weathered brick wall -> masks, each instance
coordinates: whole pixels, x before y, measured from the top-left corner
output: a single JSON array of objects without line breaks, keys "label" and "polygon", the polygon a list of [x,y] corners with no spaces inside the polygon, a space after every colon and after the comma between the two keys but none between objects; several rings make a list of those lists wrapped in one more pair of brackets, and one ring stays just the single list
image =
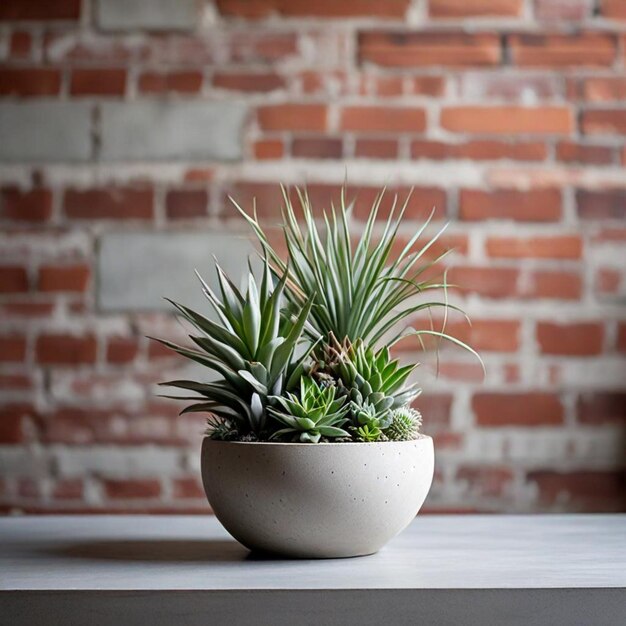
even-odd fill
[{"label": "weathered brick wall", "polygon": [[207,268],[214,252],[235,272],[240,270],[250,246],[240,234],[248,232],[224,198],[230,192],[248,207],[255,195],[264,221],[277,222],[279,181],[308,184],[315,202],[324,204],[346,175],[359,194],[355,232],[376,185],[405,190],[415,185],[404,235],[435,205],[439,222],[452,220],[444,245],[455,245],[450,279],[466,286],[458,296],[475,321],[470,329],[454,318],[451,328],[482,352],[489,372],[483,383],[478,365],[454,349],[443,351],[438,381],[433,378],[434,357],[426,353],[420,374],[427,392],[419,403],[439,453],[436,479],[428,504],[431,510],[531,511],[625,509],[626,258],[626,2],[622,0],[190,0],[4,0],[0,4],[0,222],[0,507],[4,510],[206,510],[197,472],[201,420],[176,417],[177,407],[155,397],[155,382],[182,374],[180,363],[144,337],[148,334],[179,336],[181,331],[159,298],[165,294],[199,304],[192,268]]}]

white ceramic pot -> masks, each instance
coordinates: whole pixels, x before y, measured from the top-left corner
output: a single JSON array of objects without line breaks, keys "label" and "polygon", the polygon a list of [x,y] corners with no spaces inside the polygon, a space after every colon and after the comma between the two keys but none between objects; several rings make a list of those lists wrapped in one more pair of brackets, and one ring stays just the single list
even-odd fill
[{"label": "white ceramic pot", "polygon": [[202,475],[205,492],[215,515],[234,538],[248,548],[302,558],[327,558],[356,556],[374,553],[409,524],[423,504],[432,482],[434,467],[434,449],[431,437],[422,436],[415,441],[371,443],[267,443],[227,442],[204,439],[202,449]]}]

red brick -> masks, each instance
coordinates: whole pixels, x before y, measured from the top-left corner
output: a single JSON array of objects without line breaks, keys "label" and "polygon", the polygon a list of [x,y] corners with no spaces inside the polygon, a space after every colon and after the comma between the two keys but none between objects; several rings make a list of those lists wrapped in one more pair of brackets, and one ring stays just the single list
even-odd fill
[{"label": "red brick", "polygon": [[205,492],[200,482],[196,476],[189,476],[180,478],[173,479],[172,484],[173,497],[177,499],[205,499]]},{"label": "red brick", "polygon": [[610,424],[622,425],[626,424],[626,392],[622,391],[608,392],[589,392],[581,394],[578,399],[576,407],[577,417],[579,423],[584,424],[599,425]]},{"label": "red brick", "polygon": [[340,126],[341,130],[356,131],[362,131],[371,133],[378,132],[423,132],[426,127],[426,118],[425,111],[420,108],[367,106],[352,106],[343,108],[341,113]]},{"label": "red brick", "polygon": [[605,102],[616,101],[621,102],[626,100],[626,78],[620,77],[594,77],[584,80],[582,90],[585,100],[592,102]]},{"label": "red brick", "polygon": [[568,510],[579,510],[587,512],[616,510],[621,511],[626,510],[626,472],[622,469],[615,470],[576,470],[570,471],[538,470],[530,471],[527,475],[528,481],[536,484],[539,491],[540,502],[550,505],[568,506]]},{"label": "red brick", "polygon": [[86,292],[90,280],[91,274],[89,266],[82,264],[75,264],[71,265],[46,265],[39,268],[38,279],[38,287],[39,291],[50,292]]},{"label": "red brick", "polygon": [[513,35],[508,38],[514,64],[524,67],[603,66],[611,66],[615,60],[616,52],[616,41],[614,35],[599,33],[583,33],[570,35],[551,35],[535,34]]},{"label": "red brick", "polygon": [[233,91],[250,92],[269,92],[285,88],[286,84],[284,79],[275,73],[227,72],[216,72],[213,77],[212,85],[217,88]]},{"label": "red brick", "polygon": [[191,70],[187,71],[149,72],[144,72],[139,76],[138,83],[139,91],[143,93],[153,93],[158,94],[175,92],[180,93],[197,93],[201,90],[203,79],[202,73],[199,71]]},{"label": "red brick", "polygon": [[13,334],[8,335],[0,335],[0,362],[21,362],[25,361],[26,355],[26,339],[24,336]]},{"label": "red brick", "polygon": [[180,219],[206,217],[208,213],[208,194],[206,190],[202,189],[179,189],[168,191],[166,198],[166,214],[169,219]]},{"label": "red brick", "polygon": [[258,118],[260,127],[264,130],[279,131],[299,130],[304,131],[323,131],[326,129],[327,117],[327,110],[325,105],[313,104],[280,104],[263,106],[258,109]]},{"label": "red brick", "polygon": [[587,110],[582,112],[581,119],[581,130],[584,134],[591,135],[612,135],[617,134],[622,135],[626,134],[626,109],[606,109],[602,110]]},{"label": "red brick", "polygon": [[423,419],[425,432],[440,432],[450,428],[451,420],[451,415],[453,398],[451,394],[435,394],[420,395],[411,405],[421,412]]},{"label": "red brick", "polygon": [[482,17],[514,17],[520,15],[523,7],[523,0],[429,0],[428,8],[430,17],[443,18]]},{"label": "red brick", "polygon": [[52,491],[52,497],[56,500],[82,500],[84,491],[83,479],[77,478],[72,479],[68,478],[58,480],[55,484]]},{"label": "red brick", "polygon": [[559,399],[555,394],[539,392],[506,393],[500,392],[481,392],[474,395],[472,399],[472,408],[476,417],[476,424],[481,427],[540,426],[556,426],[563,424],[563,408]]},{"label": "red brick", "polygon": [[184,182],[197,183],[206,183],[212,181],[214,178],[215,172],[214,168],[210,167],[197,167],[186,170],[184,177]]},{"label": "red brick", "polygon": [[[387,219],[394,201],[394,195],[398,195],[398,206],[402,206],[410,193],[411,193],[404,215],[404,220],[423,220],[429,215],[432,209],[436,209],[435,218],[442,218],[447,212],[447,201],[445,189],[433,187],[416,187],[400,186],[388,188],[380,204],[377,218],[382,221]],[[368,218],[376,197],[379,191],[379,187],[359,187],[353,192],[352,196],[355,200],[353,217],[364,221]],[[334,197],[336,205],[339,196],[335,192]]]},{"label": "red brick", "polygon": [[465,293],[475,293],[488,298],[505,298],[514,297],[517,293],[517,284],[519,276],[519,272],[516,268],[488,267],[453,266],[448,273],[448,282],[454,285],[458,285],[460,290]]},{"label": "red brick", "polygon": [[[280,208],[284,202],[278,183],[250,182],[237,182],[228,192],[242,207],[250,210],[255,197],[258,215],[262,219],[280,219]],[[414,189],[405,214],[405,219],[422,219],[429,214],[434,205],[437,209],[439,216],[445,215],[446,206],[446,195],[444,190],[436,188],[420,187]],[[339,203],[342,185],[314,183],[306,187],[314,212],[330,208],[331,202]],[[379,191],[379,187],[355,186],[348,189],[347,200],[355,202],[354,215],[356,219],[365,219],[368,214]],[[399,203],[403,203],[410,191],[410,187],[403,186],[388,189],[382,201],[378,215],[379,219],[386,219],[393,202],[394,194],[398,193]],[[295,208],[299,207],[299,201],[294,187],[289,192]],[[231,215],[236,215],[225,197],[223,205]]]},{"label": "red brick", "polygon": [[492,219],[508,219],[526,222],[547,222],[558,221],[561,217],[561,194],[558,189],[547,189],[523,190],[501,189],[488,192],[478,190],[462,189],[460,195],[460,219],[468,221],[472,221]]},{"label": "red brick", "polygon": [[61,79],[61,75],[59,69],[45,68],[7,68],[0,69],[0,96],[40,97],[57,95],[60,91]]},{"label": "red brick", "polygon": [[619,189],[601,190],[587,190],[581,189],[576,191],[576,199],[578,210],[578,216],[582,219],[622,219],[626,218],[626,190]]},{"label": "red brick", "polygon": [[471,34],[457,33],[382,31],[366,31],[359,34],[359,61],[390,67],[460,66],[496,66],[501,60],[500,38],[494,34]]},{"label": "red brick", "polygon": [[544,298],[566,300],[580,300],[582,293],[582,279],[579,273],[557,270],[538,270],[530,273],[530,280],[521,295],[528,298]]},{"label": "red brick", "polygon": [[592,237],[592,241],[597,244],[606,244],[626,242],[626,228],[603,228],[595,232]]},{"label": "red brick", "polygon": [[603,295],[619,295],[623,277],[621,272],[616,269],[604,267],[599,267],[594,274],[594,290],[596,294]]},{"label": "red brick", "polygon": [[602,350],[604,337],[604,325],[599,322],[557,323],[548,322],[537,322],[536,337],[541,353],[555,355],[580,356],[590,356],[600,354]]},{"label": "red brick", "polygon": [[253,146],[254,157],[259,160],[282,159],[285,153],[283,140],[279,139],[264,139],[255,142]]},{"label": "red brick", "polygon": [[484,465],[480,466],[470,465],[462,465],[456,470],[455,480],[468,485],[470,492],[485,498],[499,498],[503,497],[506,491],[511,485],[514,478],[514,474],[512,468],[504,466]]},{"label": "red brick", "polygon": [[0,374],[0,390],[11,391],[33,391],[35,386],[33,377],[25,374]]},{"label": "red brick", "polygon": [[81,0],[4,0],[0,5],[0,20],[7,21],[35,21],[58,20],[77,20],[80,16]]},{"label": "red brick", "polygon": [[335,95],[339,94],[344,95],[349,92],[348,85],[348,78],[346,72],[339,70],[316,71],[312,70],[304,70],[296,74],[301,84],[302,93],[311,94]]},{"label": "red brick", "polygon": [[27,405],[5,405],[0,408],[0,444],[15,444],[24,442],[25,438],[23,423],[25,419],[33,414],[32,406]]},{"label": "red brick", "polygon": [[0,293],[20,293],[28,291],[28,277],[26,268],[19,266],[12,266],[6,265],[4,266],[0,266]]},{"label": "red brick", "polygon": [[485,244],[486,251],[489,257],[506,258],[539,258],[562,259],[581,259],[583,249],[581,237],[576,235],[571,236],[535,237],[520,238],[514,237],[488,237]]},{"label": "red brick", "polygon": [[74,96],[90,96],[94,95],[107,96],[119,96],[124,95],[126,87],[126,70],[117,68],[91,68],[87,69],[73,69],[70,82],[70,94]]},{"label": "red brick", "polygon": [[97,350],[97,342],[95,337],[91,335],[78,336],[66,334],[45,334],[38,337],[36,344],[36,356],[39,363],[45,365],[75,365],[83,363],[87,364],[95,362]]},{"label": "red brick", "polygon": [[9,56],[13,59],[23,59],[30,58],[31,54],[32,54],[33,40],[31,33],[24,31],[14,31],[11,35],[9,47]]},{"label": "red brick", "polygon": [[608,165],[614,163],[614,149],[608,146],[588,145],[572,142],[558,142],[556,149],[556,156],[557,160],[568,163],[572,163],[598,165]]},{"label": "red brick", "polygon": [[41,481],[37,479],[26,477],[17,479],[16,491],[18,496],[21,498],[30,499],[40,498],[42,494],[41,485]]},{"label": "red brick", "polygon": [[552,134],[569,134],[574,128],[572,111],[568,108],[559,106],[534,107],[504,106],[466,106],[464,107],[447,107],[442,110],[440,123],[444,129],[454,132],[502,134],[535,134],[539,135]]},{"label": "red brick", "polygon": [[616,347],[619,353],[626,353],[626,322],[620,322],[618,325],[618,330],[617,343]]},{"label": "red brick", "polygon": [[439,361],[438,372],[439,377],[445,380],[463,382],[478,383],[482,382],[484,375],[483,369],[479,363],[451,362],[446,359],[445,361]]},{"label": "red brick", "polygon": [[[49,301],[43,302],[39,301],[21,300],[12,300],[13,301],[0,304],[0,310],[4,315],[8,316],[28,318],[40,318],[47,317],[53,314],[55,307],[53,303]],[[1,285],[1,277],[0,279],[0,287]]]},{"label": "red brick", "polygon": [[341,158],[343,151],[343,142],[341,138],[327,137],[293,137],[291,148],[291,153],[293,157],[303,158],[326,159],[336,159]]},{"label": "red brick", "polygon": [[52,216],[52,192],[48,189],[38,188],[25,191],[15,187],[4,187],[1,191],[1,214],[4,218],[16,221],[35,222],[47,221]]},{"label": "red brick", "polygon": [[137,339],[133,337],[111,337],[107,339],[106,350],[106,359],[108,363],[117,364],[125,364],[134,361],[138,354],[139,350],[139,345]]},{"label": "red brick", "polygon": [[364,138],[360,138],[356,140],[355,149],[355,157],[360,158],[389,159],[396,159],[398,156],[398,143],[396,139]]},{"label": "red brick", "polygon": [[546,145],[538,142],[516,143],[488,140],[478,140],[461,143],[447,143],[439,141],[425,140],[416,140],[411,143],[411,158],[425,158],[437,160],[453,159],[494,160],[507,159],[525,161],[538,161],[545,160],[547,153]]},{"label": "red brick", "polygon": [[366,95],[370,92],[368,88],[370,88],[372,93],[379,96],[399,96],[403,94],[404,90],[404,77],[399,75],[371,75],[363,77],[362,93]]},{"label": "red brick", "polygon": [[69,445],[110,444],[127,445],[137,445],[151,443],[157,444],[180,445],[181,442],[174,437],[173,430],[174,419],[171,415],[167,415],[157,406],[148,405],[139,411],[131,412],[122,408],[100,409],[91,406],[87,408],[69,407],[60,408],[46,416],[43,435],[46,443],[61,443]]},{"label": "red brick", "polygon": [[445,91],[445,80],[443,77],[435,76],[417,76],[408,78],[408,94],[414,95],[437,96],[443,96]]},{"label": "red brick", "polygon": [[[520,322],[516,320],[500,319],[472,319],[471,325],[466,322],[448,321],[445,332],[450,335],[459,339],[478,351],[501,352],[516,352],[519,347]],[[441,329],[441,319],[435,322],[435,328]]]},{"label": "red brick", "polygon": [[64,195],[63,204],[66,215],[70,218],[77,219],[151,219],[153,215],[153,191],[149,188],[114,188],[72,189],[67,189]]},{"label": "red brick", "polygon": [[115,336],[108,338],[106,345],[106,359],[108,363],[117,364],[123,364],[130,363],[136,359],[139,351],[139,344],[137,339],[133,337],[122,337]]},{"label": "red brick", "polygon": [[221,13],[225,15],[257,19],[276,14],[288,17],[300,17],[347,18],[360,16],[382,18],[403,18],[410,0],[386,0],[382,3],[378,0],[343,0],[339,2],[332,0],[317,0],[313,2],[306,0],[217,0],[217,5]]},{"label": "red brick", "polygon": [[602,0],[600,3],[600,12],[602,16],[609,19],[626,20],[626,4],[621,0]]},{"label": "red brick", "polygon": [[593,3],[588,0],[535,0],[535,13],[538,20],[549,21],[556,23],[567,20],[574,21],[581,21],[589,17],[591,12]]},{"label": "red brick", "polygon": [[161,494],[161,486],[159,480],[155,479],[103,479],[103,485],[106,497],[114,500],[141,499],[158,498]]}]

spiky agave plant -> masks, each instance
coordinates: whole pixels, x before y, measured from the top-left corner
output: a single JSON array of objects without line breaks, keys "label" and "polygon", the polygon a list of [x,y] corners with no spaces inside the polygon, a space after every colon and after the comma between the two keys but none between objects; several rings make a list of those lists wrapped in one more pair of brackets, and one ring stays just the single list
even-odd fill
[{"label": "spiky agave plant", "polygon": [[322,436],[329,438],[348,437],[349,433],[341,428],[347,420],[345,416],[348,410],[347,402],[345,397],[336,397],[337,388],[332,385],[318,384],[313,378],[307,376],[302,377],[299,395],[287,392],[285,396],[278,396],[272,397],[278,408],[268,407],[268,412],[286,427],[273,433],[272,438],[278,438],[289,434],[294,441],[317,443]]},{"label": "spiky agave plant", "polygon": [[[282,228],[289,257],[289,266],[273,248],[256,215],[256,209],[251,216],[230,198],[252,228],[277,272],[289,274],[286,295],[291,311],[298,311],[309,301],[313,302],[305,333],[313,342],[321,337],[325,343],[331,335],[350,344],[359,339],[368,345],[374,346],[399,324],[415,314],[442,307],[445,316],[449,309],[462,311],[447,301],[447,285],[444,274],[443,282],[426,280],[424,273],[443,260],[450,251],[445,251],[429,261],[424,257],[446,229],[445,225],[433,236],[412,252],[432,220],[435,210],[406,244],[395,260],[391,257],[400,224],[410,198],[410,194],[400,208],[395,197],[381,236],[376,240],[374,229],[385,190],[377,195],[359,242],[354,246],[350,238],[349,217],[352,205],[346,203],[345,186],[342,190],[340,205],[323,212],[321,226],[317,223],[306,191],[297,190],[303,222],[301,226],[289,195],[283,186]],[[473,349],[458,339],[445,333],[445,324],[441,330],[416,328],[409,325],[387,341],[388,346],[407,334],[436,336],[461,346],[480,358]],[[434,290],[443,290],[443,299],[416,301],[416,297]]]},{"label": "spiky agave plant", "polygon": [[263,275],[259,286],[250,268],[248,273],[247,290],[244,294],[231,282],[216,262],[220,298],[215,294],[199,275],[204,293],[218,318],[216,322],[187,307],[169,300],[178,311],[199,333],[188,335],[197,348],[180,346],[165,340],[155,339],[176,352],[216,372],[220,379],[214,382],[201,382],[180,379],[160,384],[194,392],[200,395],[193,397],[165,396],[195,402],[181,412],[208,412],[210,416],[209,435],[218,438],[233,438],[234,434],[241,436],[252,434],[257,437],[266,437],[267,408],[269,396],[280,396],[299,385],[313,343],[303,350],[297,350],[312,303],[306,301],[297,315],[292,315],[282,307],[287,273],[278,276],[275,286],[267,257],[263,263]]}]

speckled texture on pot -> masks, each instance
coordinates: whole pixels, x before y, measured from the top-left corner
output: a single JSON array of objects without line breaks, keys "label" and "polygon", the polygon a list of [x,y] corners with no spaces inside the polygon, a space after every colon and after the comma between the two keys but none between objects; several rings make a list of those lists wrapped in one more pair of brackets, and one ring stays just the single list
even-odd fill
[{"label": "speckled texture on pot", "polygon": [[409,524],[422,506],[431,485],[434,468],[434,449],[431,437],[423,436],[416,440],[403,442],[306,444],[225,442],[204,439],[202,449],[202,477],[207,498],[217,517],[229,532],[246,547],[301,558],[326,558],[356,556],[374,553]]}]

